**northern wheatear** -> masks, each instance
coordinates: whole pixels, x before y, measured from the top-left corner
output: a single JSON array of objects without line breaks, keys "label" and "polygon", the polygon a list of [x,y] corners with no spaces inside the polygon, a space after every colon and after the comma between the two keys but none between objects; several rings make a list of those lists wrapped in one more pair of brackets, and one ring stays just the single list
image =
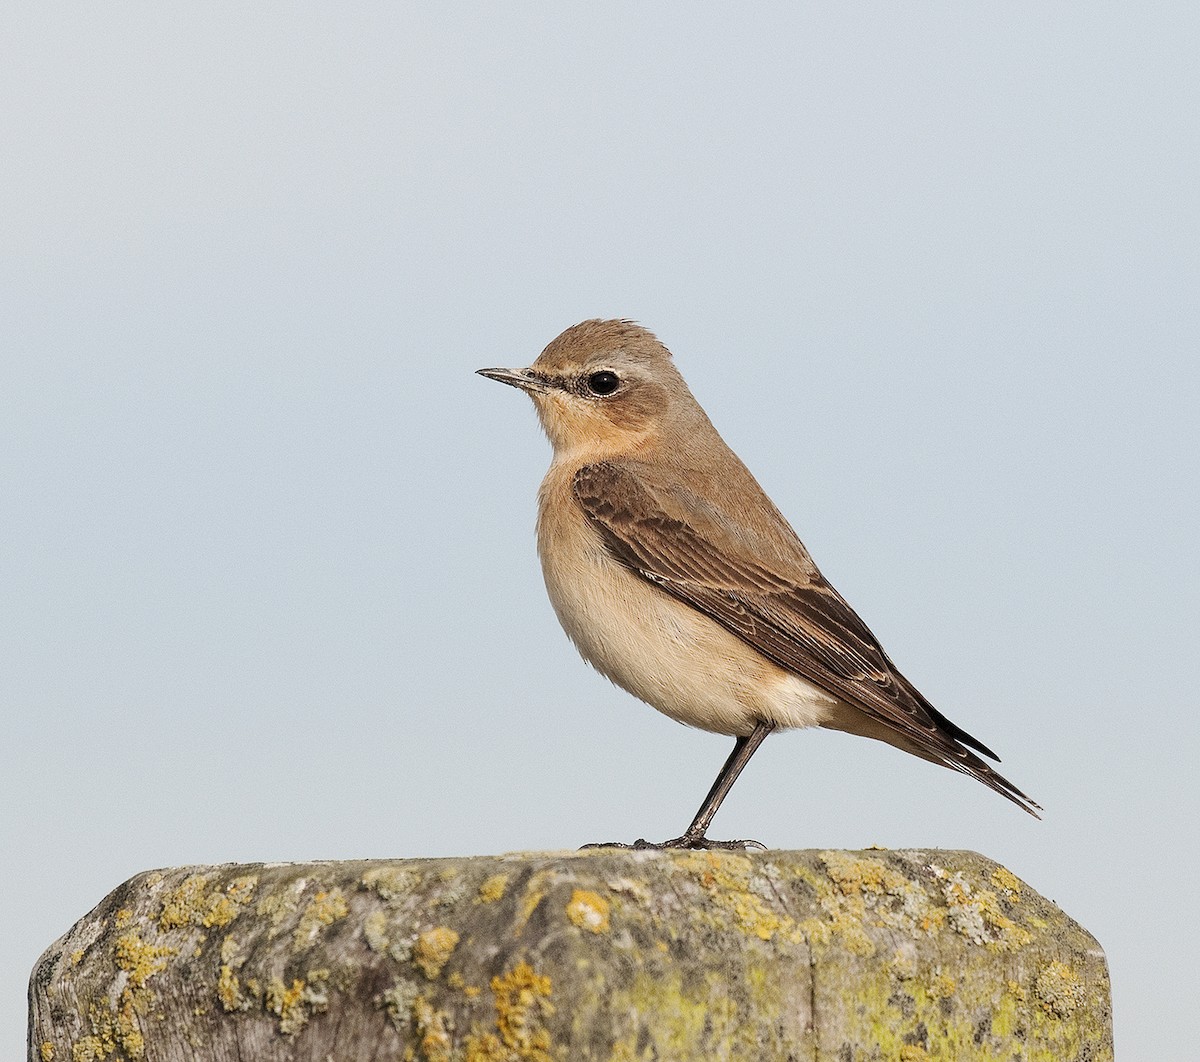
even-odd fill
[{"label": "northern wheatear", "polygon": [[819,572],[802,542],[738,457],[723,441],[675,368],[669,352],[650,331],[625,320],[589,320],[553,339],[529,369],[479,369],[480,374],[528,392],[553,447],[553,461],[539,491],[537,542],[547,590],[559,621],[584,658],[617,685],[679,722],[736,738],[734,749],[685,834],[657,846],[638,840],[636,847],[728,847],[746,842],[711,842],[705,835],[713,815],[753,753],[772,730],[816,725],[878,739],[927,760],[972,776],[1035,816],[1040,807],[975,754],[996,755],[936,710],[892,663],[870,630]]}]

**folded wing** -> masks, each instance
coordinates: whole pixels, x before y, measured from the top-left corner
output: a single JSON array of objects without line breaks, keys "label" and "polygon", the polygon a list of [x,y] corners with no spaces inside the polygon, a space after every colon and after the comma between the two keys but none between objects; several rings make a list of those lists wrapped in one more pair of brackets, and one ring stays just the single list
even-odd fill
[{"label": "folded wing", "polygon": [[800,541],[764,497],[764,514],[772,533],[756,532],[742,513],[737,521],[692,490],[664,482],[652,467],[631,461],[586,465],[574,476],[574,496],[616,560],[655,586],[713,619],[783,669],[800,675],[889,728],[900,747],[973,777],[1036,816],[1037,805],[970,750],[996,758],[988,748],[939,713],[893,665],[873,634],[817,569]]}]

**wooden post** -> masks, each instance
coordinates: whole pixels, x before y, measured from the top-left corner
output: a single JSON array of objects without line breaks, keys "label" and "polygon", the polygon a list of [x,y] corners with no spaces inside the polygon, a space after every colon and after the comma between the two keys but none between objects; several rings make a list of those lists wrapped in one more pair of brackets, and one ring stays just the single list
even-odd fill
[{"label": "wooden post", "polygon": [[30,980],[30,1062],[142,1062],[393,1059],[426,1062],[680,1062],[693,1059],[784,1060],[1112,1060],[1109,982],[1103,952],[1083,929],[1001,866],[975,853],[952,851],[775,851],[748,853],[596,851],[450,859],[190,867],[140,874],[114,891],[43,955]]}]

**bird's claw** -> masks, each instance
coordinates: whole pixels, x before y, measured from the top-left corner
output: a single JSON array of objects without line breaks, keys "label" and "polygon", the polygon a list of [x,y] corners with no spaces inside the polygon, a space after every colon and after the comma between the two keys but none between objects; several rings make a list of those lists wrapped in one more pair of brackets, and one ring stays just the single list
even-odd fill
[{"label": "bird's claw", "polygon": [[724,841],[711,839],[701,834],[685,834],[679,837],[657,843],[641,838],[632,843],[616,842],[603,842],[584,845],[581,850],[612,848],[637,851],[678,849],[693,850],[715,850],[730,851],[767,850],[766,846],[757,840],[745,839]]}]

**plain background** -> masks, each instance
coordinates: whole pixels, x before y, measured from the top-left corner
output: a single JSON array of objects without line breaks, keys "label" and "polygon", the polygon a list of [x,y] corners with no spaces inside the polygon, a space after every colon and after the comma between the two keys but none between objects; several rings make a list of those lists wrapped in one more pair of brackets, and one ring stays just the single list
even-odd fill
[{"label": "plain background", "polygon": [[1094,932],[1111,962],[1121,1059],[1188,1059],[1195,1048],[1196,721],[1200,111],[1195,4],[633,4],[10,3],[0,13],[0,359],[0,838],[6,893],[0,947],[0,1051],[22,1052],[25,980],[39,953],[125,877],[151,867],[215,862],[493,853],[680,832],[727,754],[727,740],[679,727],[607,684],[578,661],[546,603],[533,548],[534,493],[549,456],[525,397],[471,374],[479,366],[528,364],[558,331],[587,316],[633,316],[660,334],[706,409],[901,667],[950,717],[1000,751],[1006,773],[1047,808],[1040,824],[977,784],[868,741],[818,732],[772,737],[718,815],[714,835],[758,837],[773,847],[966,847],[998,859]]}]

